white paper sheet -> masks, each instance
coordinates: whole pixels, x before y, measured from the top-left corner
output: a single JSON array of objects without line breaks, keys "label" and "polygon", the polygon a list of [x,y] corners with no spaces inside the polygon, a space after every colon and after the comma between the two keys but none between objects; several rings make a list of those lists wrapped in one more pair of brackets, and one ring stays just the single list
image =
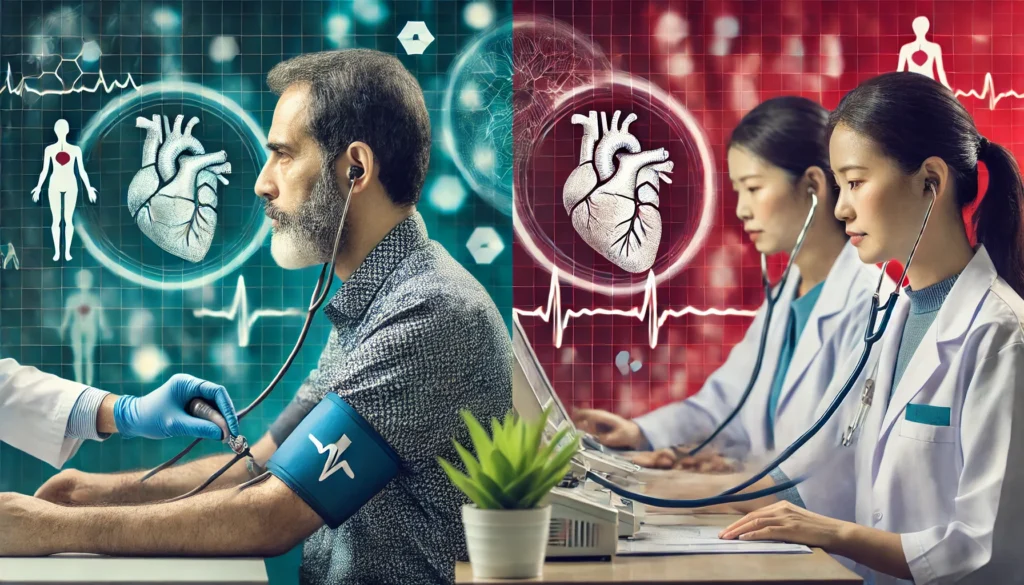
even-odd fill
[{"label": "white paper sheet", "polygon": [[718,535],[722,528],[713,526],[656,526],[647,525],[632,539],[619,539],[617,555],[719,554],[751,554],[774,553],[780,554],[811,553],[811,549],[803,545],[765,541],[720,540]]}]

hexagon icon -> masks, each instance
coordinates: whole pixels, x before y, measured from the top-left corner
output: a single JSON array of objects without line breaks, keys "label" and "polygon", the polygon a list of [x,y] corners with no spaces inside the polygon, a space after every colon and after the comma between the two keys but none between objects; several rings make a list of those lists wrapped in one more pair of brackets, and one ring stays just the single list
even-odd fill
[{"label": "hexagon icon", "polygon": [[408,54],[423,54],[426,48],[433,42],[434,38],[423,21],[408,21],[397,37],[405,49]]},{"label": "hexagon icon", "polygon": [[489,264],[504,250],[504,245],[501,238],[494,228],[490,227],[477,227],[468,240],[466,245],[477,264]]}]

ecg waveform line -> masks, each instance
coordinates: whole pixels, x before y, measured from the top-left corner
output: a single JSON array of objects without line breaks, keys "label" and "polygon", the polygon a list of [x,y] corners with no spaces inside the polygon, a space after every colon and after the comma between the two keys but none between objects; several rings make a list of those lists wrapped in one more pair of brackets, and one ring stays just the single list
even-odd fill
[{"label": "ecg waveform line", "polygon": [[742,316],[751,317],[755,315],[755,311],[736,309],[699,309],[689,306],[679,309],[668,309],[658,312],[657,285],[653,271],[649,272],[645,287],[642,305],[628,310],[599,308],[589,308],[563,311],[561,297],[561,288],[558,275],[558,268],[553,268],[551,282],[546,306],[538,307],[532,310],[513,309],[513,319],[519,322],[521,316],[538,317],[546,323],[552,323],[554,346],[560,348],[562,345],[564,332],[568,327],[570,320],[583,316],[605,315],[631,317],[648,322],[649,345],[653,349],[657,346],[660,329],[669,317],[676,318],[691,314],[701,316]]},{"label": "ecg waveform line", "polygon": [[1007,97],[1012,97],[1018,99],[1024,99],[1024,94],[1011,90],[996,94],[993,79],[991,73],[986,73],[982,92],[980,93],[973,89],[968,91],[955,90],[954,95],[957,97],[973,97],[977,99],[988,99],[989,103],[989,109],[994,110],[999,101]]},{"label": "ecg waveform line", "polygon": [[257,309],[250,314],[244,277],[240,275],[237,284],[233,301],[230,307],[224,310],[215,310],[203,308],[194,310],[194,316],[198,318],[205,317],[214,317],[236,322],[237,326],[239,347],[248,347],[252,330],[258,320],[263,317],[274,317],[301,316],[306,314],[305,310],[297,308],[290,308],[281,310],[273,309]]},{"label": "ecg waveform line", "polygon": [[[55,90],[51,89],[40,91],[26,85],[26,81],[30,79],[40,79],[48,73],[52,73],[64,86],[64,80],[56,71],[50,72],[45,71],[36,76],[23,76],[16,86],[11,85],[12,74],[10,64],[8,63],[5,83],[0,88],[0,94],[7,92],[11,94],[20,96],[26,91],[40,96],[51,95],[68,95],[76,93],[95,93],[102,86],[105,92],[109,93],[115,89],[124,89],[130,85],[137,90],[138,86],[129,72],[124,81],[114,81],[108,84],[102,70],[99,71],[96,83],[91,88],[84,86],[77,88]],[[84,74],[79,66],[79,78]],[[73,61],[77,64],[77,60],[62,59],[62,61]],[[76,78],[72,85],[79,80]]]}]

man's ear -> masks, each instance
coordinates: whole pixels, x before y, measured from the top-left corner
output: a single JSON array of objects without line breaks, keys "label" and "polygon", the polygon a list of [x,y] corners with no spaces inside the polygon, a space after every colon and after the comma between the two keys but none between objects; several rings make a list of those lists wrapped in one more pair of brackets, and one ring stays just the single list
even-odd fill
[{"label": "man's ear", "polygon": [[360,193],[375,175],[376,171],[374,154],[367,143],[357,141],[350,144],[343,155],[339,158],[337,172],[339,179],[339,183],[346,187],[350,187],[350,167],[358,167],[362,169],[361,176],[358,172],[354,174],[359,175],[352,187],[352,193]]}]

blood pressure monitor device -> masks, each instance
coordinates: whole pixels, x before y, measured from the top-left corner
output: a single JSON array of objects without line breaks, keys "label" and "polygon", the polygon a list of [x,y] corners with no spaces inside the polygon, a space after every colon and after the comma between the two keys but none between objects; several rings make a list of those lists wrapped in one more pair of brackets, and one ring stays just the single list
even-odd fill
[{"label": "blood pressure monitor device", "polygon": [[278,449],[268,462],[266,468],[297,494],[333,529],[339,526],[386,486],[398,474],[400,459],[394,450],[356,410],[336,394],[330,392],[301,422]]},{"label": "blood pressure monitor device", "polygon": [[601,446],[575,427],[564,405],[555,392],[526,337],[520,323],[514,321],[513,338],[513,400],[516,411],[527,420],[535,420],[546,408],[551,407],[544,439],[550,441],[562,428],[571,428],[562,441],[570,442],[574,435],[581,435],[581,449],[570,462],[570,475],[579,487],[555,487],[548,498],[553,508],[547,552],[549,558],[580,558],[609,559],[615,555],[617,538],[634,537],[644,518],[644,505],[614,495],[586,479],[586,472],[593,470],[615,476],[619,481],[632,485],[639,485],[637,473],[643,468]]},{"label": "blood pressure monitor device", "polygon": [[546,498],[552,508],[546,553],[546,558],[564,558],[609,560],[615,556],[617,548],[618,532],[618,512],[613,506],[600,502],[598,498],[590,497],[577,488],[571,489],[555,487]]}]

